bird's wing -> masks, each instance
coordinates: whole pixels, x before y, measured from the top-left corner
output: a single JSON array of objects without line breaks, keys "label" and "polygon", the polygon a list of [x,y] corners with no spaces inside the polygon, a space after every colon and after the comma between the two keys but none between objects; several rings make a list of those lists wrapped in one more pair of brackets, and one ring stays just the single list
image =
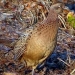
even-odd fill
[{"label": "bird's wing", "polygon": [[27,28],[23,34],[16,43],[15,47],[14,48],[14,60],[16,60],[20,58],[26,49],[27,40],[30,36],[31,32],[33,31],[33,27],[28,27],[30,28]]}]

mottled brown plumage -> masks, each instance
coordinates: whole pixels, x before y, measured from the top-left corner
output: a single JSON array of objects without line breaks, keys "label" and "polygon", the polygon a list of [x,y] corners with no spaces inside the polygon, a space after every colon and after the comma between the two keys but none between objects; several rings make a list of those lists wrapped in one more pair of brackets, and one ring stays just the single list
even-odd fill
[{"label": "mottled brown plumage", "polygon": [[51,7],[47,18],[45,18],[47,19],[41,22],[36,24],[35,26],[27,28],[23,36],[21,37],[20,38],[16,44],[14,48],[15,57],[16,61],[17,59],[26,64],[27,67],[32,67],[33,71],[38,65],[39,64],[40,64],[44,61],[45,61],[48,56],[51,55],[51,54],[53,51],[56,45],[57,34],[58,30],[58,20],[59,22],[58,17],[58,12],[59,14],[61,10],[61,6],[63,6],[59,3],[57,4],[56,4],[52,6]]}]

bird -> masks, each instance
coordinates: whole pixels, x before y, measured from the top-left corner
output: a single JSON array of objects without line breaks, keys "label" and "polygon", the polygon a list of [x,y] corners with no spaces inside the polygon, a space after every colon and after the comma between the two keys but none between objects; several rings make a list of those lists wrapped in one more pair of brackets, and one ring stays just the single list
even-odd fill
[{"label": "bird", "polygon": [[52,53],[53,52],[56,45],[57,39],[57,35],[59,26],[59,22],[58,15],[59,14],[62,12],[62,8],[63,4],[61,3],[57,3],[51,6],[49,11],[48,14],[47,18],[41,22],[39,22],[34,25],[27,28],[26,29],[23,34],[17,41],[15,45],[13,51],[14,49],[14,59],[15,61],[19,60],[20,62],[25,63],[23,64],[27,67],[31,67],[32,71],[32,75],[34,75],[35,72],[34,71],[38,65],[43,63]]}]

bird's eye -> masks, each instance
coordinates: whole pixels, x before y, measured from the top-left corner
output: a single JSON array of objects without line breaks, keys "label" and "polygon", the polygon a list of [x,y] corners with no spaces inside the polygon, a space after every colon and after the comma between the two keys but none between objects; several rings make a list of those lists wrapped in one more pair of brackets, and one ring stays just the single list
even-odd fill
[{"label": "bird's eye", "polygon": [[58,9],[62,6],[58,6],[58,7],[55,8]]},{"label": "bird's eye", "polygon": [[58,6],[59,9],[61,6]]}]

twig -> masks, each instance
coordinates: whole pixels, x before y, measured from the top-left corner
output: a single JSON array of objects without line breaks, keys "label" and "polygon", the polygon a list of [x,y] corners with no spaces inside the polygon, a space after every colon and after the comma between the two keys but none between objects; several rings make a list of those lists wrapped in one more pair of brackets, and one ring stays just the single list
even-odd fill
[{"label": "twig", "polygon": [[[75,69],[73,69],[73,71],[70,73],[70,75],[74,75],[75,73],[74,73],[75,72]],[[73,73],[74,73],[74,74]]]},{"label": "twig", "polygon": [[58,17],[66,30],[66,24],[64,23],[66,23],[64,19],[61,15],[58,15]]},{"label": "twig", "polygon": [[59,58],[56,58],[59,60],[66,64],[66,65],[70,67],[70,65],[66,62]]}]

